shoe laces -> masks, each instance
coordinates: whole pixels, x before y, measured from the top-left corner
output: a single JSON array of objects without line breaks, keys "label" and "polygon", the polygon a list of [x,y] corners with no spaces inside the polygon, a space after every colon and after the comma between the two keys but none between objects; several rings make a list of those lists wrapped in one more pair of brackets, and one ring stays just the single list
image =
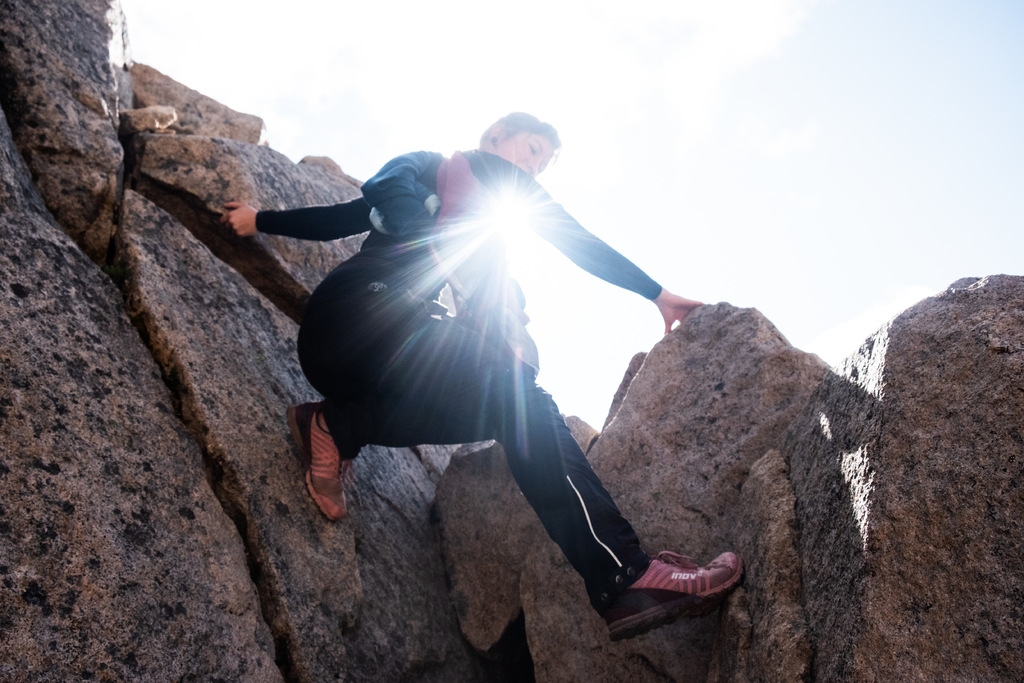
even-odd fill
[{"label": "shoe laces", "polygon": [[345,486],[350,485],[354,483],[356,478],[354,467],[354,461],[350,459],[341,459],[339,466],[338,480]]},{"label": "shoe laces", "polygon": [[[340,459],[338,474],[338,479],[342,486],[350,485],[354,483],[356,478],[352,459]],[[314,415],[311,427],[318,430],[323,434],[333,439],[329,430],[326,425],[326,421],[322,409],[318,409]]]},{"label": "shoe laces", "polygon": [[699,568],[699,566],[692,558],[669,551],[660,551],[656,557],[656,559],[666,564],[670,564],[682,568],[690,569]]}]

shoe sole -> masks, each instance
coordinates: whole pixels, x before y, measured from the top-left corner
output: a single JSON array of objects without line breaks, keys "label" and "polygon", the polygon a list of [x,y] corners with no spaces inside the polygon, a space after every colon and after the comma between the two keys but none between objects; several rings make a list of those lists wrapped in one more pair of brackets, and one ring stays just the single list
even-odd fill
[{"label": "shoe sole", "polygon": [[316,492],[311,481],[311,474],[308,470],[305,475],[305,479],[308,491],[322,513],[331,521],[337,521],[343,518],[347,515],[347,505],[344,505],[344,492],[342,495],[343,506],[339,514],[331,512],[322,502],[323,497]]},{"label": "shoe sole", "polygon": [[609,628],[610,640],[615,641],[633,638],[665,625],[673,623],[680,618],[694,618],[707,615],[714,611],[738,582],[743,572],[742,560],[736,570],[726,582],[707,593],[686,595],[679,599],[652,607],[635,615],[622,619]]}]

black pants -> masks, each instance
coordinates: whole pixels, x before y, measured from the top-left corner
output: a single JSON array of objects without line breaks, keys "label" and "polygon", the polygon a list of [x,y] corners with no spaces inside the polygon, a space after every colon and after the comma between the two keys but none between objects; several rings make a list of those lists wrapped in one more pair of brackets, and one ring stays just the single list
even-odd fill
[{"label": "black pants", "polygon": [[520,365],[504,344],[485,339],[477,332],[451,320],[438,320],[408,292],[397,274],[389,273],[384,263],[356,258],[333,271],[310,298],[300,330],[298,348],[302,369],[312,385],[325,396],[325,419],[344,457],[354,457],[364,444],[401,447],[423,444],[454,444],[494,439],[503,445],[512,474],[552,539],[583,578],[593,605],[600,613],[650,562],[629,522],[624,519],[576,443],[550,395],[534,383],[532,369]]}]

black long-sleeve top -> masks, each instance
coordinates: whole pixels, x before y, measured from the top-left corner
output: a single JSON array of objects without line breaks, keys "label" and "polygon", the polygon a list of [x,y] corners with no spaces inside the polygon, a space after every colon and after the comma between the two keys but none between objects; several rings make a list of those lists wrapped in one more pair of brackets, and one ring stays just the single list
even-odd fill
[{"label": "black long-sleeve top", "polygon": [[[358,256],[386,262],[401,271],[419,279],[412,288],[433,295],[444,285],[444,275],[434,266],[428,244],[435,221],[423,202],[429,195],[436,194],[436,176],[443,155],[427,152],[418,152],[395,158],[363,186],[363,197],[346,203],[281,211],[260,211],[257,216],[257,229],[261,232],[311,240],[333,240],[369,231]],[[474,175],[486,189],[515,188],[537,206],[531,228],[584,270],[606,281],[652,300],[662,292],[661,286],[634,264],[584,228],[553,200],[531,176],[501,157],[483,152],[464,152]],[[376,229],[370,219],[371,207],[376,207],[383,220],[386,233]]]}]

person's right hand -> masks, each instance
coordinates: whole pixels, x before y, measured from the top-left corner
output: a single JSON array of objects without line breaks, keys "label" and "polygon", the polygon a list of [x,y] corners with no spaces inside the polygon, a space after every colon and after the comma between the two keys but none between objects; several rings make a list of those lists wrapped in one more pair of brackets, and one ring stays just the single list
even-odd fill
[{"label": "person's right hand", "polygon": [[245,203],[233,202],[227,202],[223,206],[227,211],[220,217],[220,222],[228,226],[240,237],[247,237],[257,234],[256,219],[257,210]]},{"label": "person's right hand", "polygon": [[667,290],[662,289],[662,291],[654,301],[663,317],[665,324],[665,334],[669,334],[672,330],[674,324],[681,322],[694,310],[703,304],[700,302],[686,299],[673,294]]}]

